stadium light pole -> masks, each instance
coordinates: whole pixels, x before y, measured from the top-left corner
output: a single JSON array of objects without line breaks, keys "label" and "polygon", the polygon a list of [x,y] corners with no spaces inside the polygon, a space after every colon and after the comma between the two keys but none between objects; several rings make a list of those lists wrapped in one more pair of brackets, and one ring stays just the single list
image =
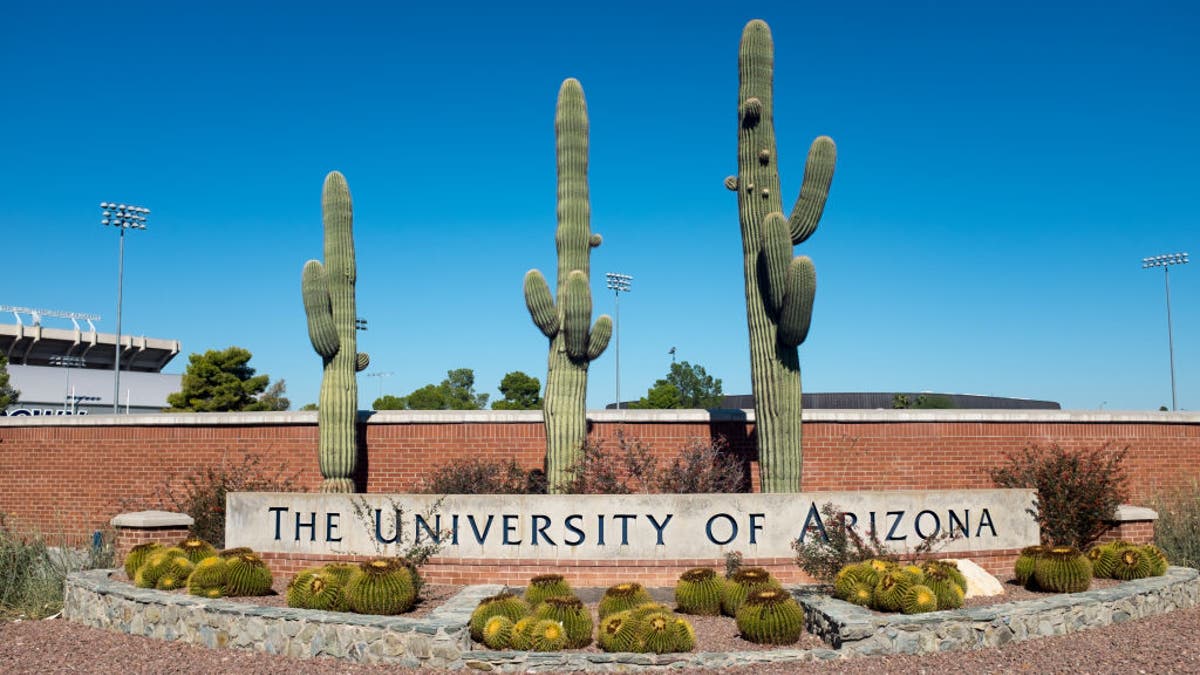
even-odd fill
[{"label": "stadium light pole", "polygon": [[124,238],[126,229],[146,229],[147,216],[151,211],[144,207],[108,202],[101,202],[102,216],[101,225],[116,227],[119,231],[119,253],[116,326],[116,339],[114,349],[114,382],[113,415],[119,414],[119,403],[121,347],[120,343],[121,333],[123,279]]},{"label": "stadium light pole", "polygon": [[616,409],[621,409],[620,385],[620,364],[619,355],[620,351],[619,314],[619,296],[621,292],[630,292],[632,276],[624,274],[610,272],[605,275],[608,289],[614,291],[615,301],[615,324],[614,329],[616,341],[615,351],[616,371],[615,393],[616,397]]},{"label": "stadium light pole", "polygon": [[379,394],[378,398],[382,398],[383,394],[383,378],[392,377],[395,373],[391,371],[379,372],[365,373],[367,377],[379,378]]},{"label": "stadium light pole", "polygon": [[74,414],[75,408],[75,401],[71,390],[70,381],[70,369],[72,366],[79,367],[84,367],[86,364],[84,358],[80,356],[70,355],[51,355],[48,358],[51,365],[65,367],[66,377],[64,402],[63,407],[64,413]]},{"label": "stadium light pole", "polygon": [[1177,411],[1176,385],[1173,352],[1173,334],[1170,302],[1169,279],[1169,266],[1177,264],[1185,264],[1189,262],[1187,252],[1144,257],[1142,263],[1142,269],[1162,267],[1164,271],[1168,330],[1169,352],[1172,404],[1172,411]]}]

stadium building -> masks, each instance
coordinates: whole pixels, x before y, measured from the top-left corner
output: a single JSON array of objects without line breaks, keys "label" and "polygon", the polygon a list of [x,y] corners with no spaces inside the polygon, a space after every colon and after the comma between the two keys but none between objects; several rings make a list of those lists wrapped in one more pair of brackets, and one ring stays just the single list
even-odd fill
[{"label": "stadium building", "polygon": [[[115,334],[98,332],[93,323],[99,316],[0,305],[0,316],[11,314],[15,320],[14,324],[0,323],[0,351],[7,359],[11,386],[21,392],[18,402],[5,410],[6,415],[112,414],[114,393],[114,364],[117,340]],[[157,413],[167,406],[167,395],[181,390],[181,375],[160,372],[180,351],[180,341],[121,334],[119,410],[123,413]],[[44,319],[55,319],[72,327],[43,326]]]}]

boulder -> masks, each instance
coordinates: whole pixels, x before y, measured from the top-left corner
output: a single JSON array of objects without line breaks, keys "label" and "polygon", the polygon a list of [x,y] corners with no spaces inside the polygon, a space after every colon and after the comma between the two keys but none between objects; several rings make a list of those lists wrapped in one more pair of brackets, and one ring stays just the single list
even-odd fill
[{"label": "boulder", "polygon": [[955,563],[960,571],[967,580],[965,598],[992,596],[1004,594],[1003,584],[995,577],[974,562],[966,559],[946,559],[946,561]]}]

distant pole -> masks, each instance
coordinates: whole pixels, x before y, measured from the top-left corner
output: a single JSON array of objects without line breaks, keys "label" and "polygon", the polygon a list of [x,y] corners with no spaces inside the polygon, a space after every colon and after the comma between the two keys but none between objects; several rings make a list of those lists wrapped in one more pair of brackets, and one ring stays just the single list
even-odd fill
[{"label": "distant pole", "polygon": [[119,403],[121,347],[121,333],[123,278],[124,238],[126,229],[146,229],[147,216],[151,211],[143,207],[101,201],[102,216],[101,225],[117,227],[119,231],[119,253],[116,334],[114,349],[114,381],[113,414],[119,414]]},{"label": "distant pole", "polygon": [[379,393],[378,398],[383,398],[383,379],[394,375],[394,372],[388,372],[377,372],[367,373],[366,376],[378,378],[379,384]]},{"label": "distant pole", "polygon": [[630,292],[632,276],[625,274],[606,272],[607,289],[614,291],[615,301],[615,322],[614,329],[616,341],[615,355],[616,359],[616,392],[616,409],[621,409],[620,382],[620,341],[619,296],[621,292]]},{"label": "distant pole", "polygon": [[1172,411],[1177,411],[1176,383],[1173,353],[1173,334],[1171,312],[1169,282],[1169,265],[1189,263],[1187,252],[1155,256],[1144,258],[1142,268],[1163,267],[1164,273],[1167,314],[1170,371],[1172,402]]},{"label": "distant pole", "polygon": [[672,346],[668,352],[672,359],[672,363],[674,364],[675,363],[676,351],[676,347]]}]

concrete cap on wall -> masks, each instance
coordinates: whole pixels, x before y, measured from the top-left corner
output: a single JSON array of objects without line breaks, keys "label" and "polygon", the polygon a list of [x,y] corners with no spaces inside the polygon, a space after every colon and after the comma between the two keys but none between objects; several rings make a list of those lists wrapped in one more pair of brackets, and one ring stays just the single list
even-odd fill
[{"label": "concrete cap on wall", "polygon": [[1118,522],[1145,521],[1154,521],[1158,519],[1158,514],[1155,510],[1145,507],[1135,506],[1127,504],[1122,504],[1117,507],[1113,521]]},{"label": "concrete cap on wall", "polygon": [[119,514],[111,519],[110,524],[118,528],[156,528],[187,527],[195,523],[192,517],[185,514],[163,511],[151,510]]}]

